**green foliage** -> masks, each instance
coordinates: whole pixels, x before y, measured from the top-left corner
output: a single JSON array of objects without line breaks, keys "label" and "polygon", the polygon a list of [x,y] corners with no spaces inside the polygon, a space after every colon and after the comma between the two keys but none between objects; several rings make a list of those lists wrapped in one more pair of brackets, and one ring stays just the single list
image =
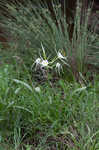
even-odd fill
[{"label": "green foliage", "polygon": [[[9,141],[12,141],[12,146],[14,150],[24,147],[24,142],[32,141],[34,138],[34,145],[37,141],[37,145],[36,147],[32,145],[25,144],[26,148],[29,149],[31,145],[31,148],[44,149],[54,147],[60,149],[65,149],[67,146],[67,149],[80,149],[84,150],[89,149],[95,150],[98,146],[99,130],[98,132],[99,127],[98,123],[99,119],[98,108],[99,86],[98,81],[99,77],[97,76],[93,85],[90,83],[86,86],[80,84],[75,82],[70,84],[66,81],[61,79],[55,84],[46,83],[43,85],[37,85],[40,89],[38,92],[36,89],[37,86],[33,80],[31,86],[29,82],[24,75],[24,81],[17,79],[12,78],[13,69],[8,65],[2,67],[0,75],[1,73],[4,77],[0,85],[1,90],[0,97],[0,134],[2,143],[5,143],[5,140],[9,138]],[[60,137],[64,140],[62,142],[59,137]],[[7,70],[5,75],[5,69]],[[50,139],[52,136],[52,140]]]}]

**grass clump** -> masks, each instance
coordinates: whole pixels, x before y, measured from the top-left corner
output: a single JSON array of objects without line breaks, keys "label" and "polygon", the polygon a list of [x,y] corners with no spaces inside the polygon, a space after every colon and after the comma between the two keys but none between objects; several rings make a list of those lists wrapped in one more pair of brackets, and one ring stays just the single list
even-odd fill
[{"label": "grass clump", "polygon": [[[9,12],[9,18],[3,19],[3,26],[6,27],[13,38],[14,49],[15,49],[20,52],[21,56],[29,66],[32,65],[33,61],[41,52],[41,43],[42,43],[46,50],[47,55],[51,58],[51,57],[56,56],[58,51],[61,50],[64,55],[68,57],[69,62],[71,71],[75,77],[75,78],[79,78],[79,72],[83,73],[83,74],[87,72],[89,63],[90,64],[97,65],[98,67],[98,35],[95,35],[95,34],[88,31],[88,23],[91,10],[89,7],[89,9],[86,13],[86,17],[81,25],[81,21],[82,14],[81,7],[81,3],[77,2],[76,14],[74,19],[74,23],[71,19],[68,24],[67,25],[66,18],[68,16],[62,14],[61,8],[58,2],[55,5],[52,1],[53,9],[54,13],[55,13],[58,24],[58,28],[56,25],[50,14],[50,12],[48,9],[47,5],[43,4],[37,3],[37,6],[33,3],[29,1],[28,2],[26,6],[25,2],[23,6],[21,3],[15,4],[17,3],[12,3],[6,4],[6,11]],[[74,24],[74,28],[73,35],[72,39],[69,38],[69,32],[68,32],[70,24],[71,20],[71,24]],[[94,60],[96,62],[93,64]],[[65,12],[65,7],[64,10]]]}]

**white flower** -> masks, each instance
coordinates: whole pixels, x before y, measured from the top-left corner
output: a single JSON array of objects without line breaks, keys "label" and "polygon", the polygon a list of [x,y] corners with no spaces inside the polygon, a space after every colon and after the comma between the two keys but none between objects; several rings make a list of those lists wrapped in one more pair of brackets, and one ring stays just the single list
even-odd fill
[{"label": "white flower", "polygon": [[59,74],[60,76],[60,71],[63,69],[61,64],[59,63],[57,63],[56,66],[56,70]]},{"label": "white flower", "polygon": [[41,89],[40,91],[40,87],[35,87],[35,91],[39,93],[40,93]]},{"label": "white flower", "polygon": [[36,65],[35,67],[35,71],[39,65],[40,67],[40,65],[42,61],[42,59],[41,58],[37,58],[33,64],[32,65],[31,69],[33,69],[34,65]]},{"label": "white flower", "polygon": [[49,63],[48,60],[44,60],[40,58],[37,58],[32,66],[33,69],[33,67],[36,63],[35,70],[38,68],[41,68],[42,70],[42,67],[47,67]]},{"label": "white flower", "polygon": [[57,63],[56,66],[57,69],[60,69],[61,68],[61,64],[59,63]]},{"label": "white flower", "polygon": [[59,52],[58,51],[57,55],[59,59],[66,59],[66,57],[65,57]]},{"label": "white flower", "polygon": [[56,68],[59,74],[60,74],[60,69],[61,71],[62,67],[60,63],[57,63],[56,66]]},{"label": "white flower", "polygon": [[48,64],[48,60],[42,60],[41,65],[43,67],[47,67],[49,63]]},{"label": "white flower", "polygon": [[37,58],[35,62],[37,66],[39,64],[40,64],[42,60],[39,58]]}]

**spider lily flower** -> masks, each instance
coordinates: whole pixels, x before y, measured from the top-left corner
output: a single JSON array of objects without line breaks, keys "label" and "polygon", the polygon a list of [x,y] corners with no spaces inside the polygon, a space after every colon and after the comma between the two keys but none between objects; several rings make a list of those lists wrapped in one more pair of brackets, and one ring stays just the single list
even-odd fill
[{"label": "spider lily flower", "polygon": [[60,74],[60,69],[61,71],[62,67],[60,63],[56,63],[56,68],[59,74]]},{"label": "spider lily flower", "polygon": [[37,58],[32,66],[32,69],[34,65],[36,65],[35,68],[36,70],[38,66],[40,68],[47,67],[49,63],[48,60],[44,60],[39,58]]},{"label": "spider lily flower", "polygon": [[41,45],[43,53],[43,58],[41,57],[42,58],[37,58],[33,64],[32,67],[32,69],[34,65],[36,65],[36,69],[35,67],[36,70],[38,66],[39,67],[42,69],[43,67],[47,67],[49,64],[49,63],[46,56],[45,50],[42,43],[41,44]]},{"label": "spider lily flower", "polygon": [[65,64],[69,67],[70,67],[68,63],[66,62],[68,61],[66,56],[65,58],[59,51],[57,54],[58,59],[59,59]]},{"label": "spider lily flower", "polygon": [[36,65],[35,69],[37,69],[38,65],[39,67],[42,61],[42,59],[41,58],[37,58],[33,64],[32,65],[31,69],[33,69],[34,65]]},{"label": "spider lily flower", "polygon": [[59,51],[57,54],[57,57],[60,59],[67,59],[67,58],[63,56]]},{"label": "spider lily flower", "polygon": [[37,58],[35,62],[36,65],[40,64],[42,60],[39,58]]},{"label": "spider lily flower", "polygon": [[56,69],[57,67],[59,69],[61,66],[60,62],[59,64],[58,62],[56,65]]},{"label": "spider lily flower", "polygon": [[41,64],[40,62],[41,66],[42,67],[47,67],[49,63],[48,60],[42,60]]}]

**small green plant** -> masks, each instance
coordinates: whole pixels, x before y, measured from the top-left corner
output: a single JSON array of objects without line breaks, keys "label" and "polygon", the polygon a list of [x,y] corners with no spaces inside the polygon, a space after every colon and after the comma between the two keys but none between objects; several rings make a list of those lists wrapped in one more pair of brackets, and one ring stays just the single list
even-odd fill
[{"label": "small green plant", "polygon": [[61,73],[62,69],[62,65],[65,64],[68,68],[69,66],[68,62],[67,64],[68,60],[66,56],[65,58],[61,53],[62,52],[56,52],[57,54],[58,55],[51,60],[49,62],[48,59],[46,55],[45,49],[44,48],[42,44],[41,47],[42,45],[43,57],[40,56],[40,57],[36,59],[32,66],[32,70],[34,67],[35,70],[39,69],[39,70],[43,71],[44,67],[48,72],[49,69],[53,69],[51,70],[55,69],[58,73],[59,75]]}]

